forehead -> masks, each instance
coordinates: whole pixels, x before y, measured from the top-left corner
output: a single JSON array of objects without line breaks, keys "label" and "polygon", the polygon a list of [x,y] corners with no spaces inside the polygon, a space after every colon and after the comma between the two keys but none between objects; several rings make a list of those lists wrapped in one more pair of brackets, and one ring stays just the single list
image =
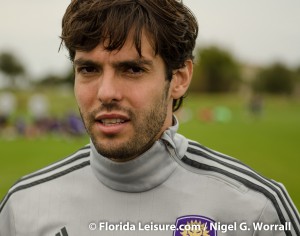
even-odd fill
[{"label": "forehead", "polygon": [[120,60],[144,58],[151,59],[157,59],[162,60],[160,56],[156,54],[149,37],[144,33],[142,33],[141,38],[141,43],[140,47],[141,49],[140,54],[134,42],[132,34],[128,36],[124,44],[120,49],[110,50],[107,49],[107,44],[105,41],[98,44],[93,50],[87,51],[76,50],[75,55],[75,60],[79,58],[86,57],[93,58],[99,60],[113,60]]}]

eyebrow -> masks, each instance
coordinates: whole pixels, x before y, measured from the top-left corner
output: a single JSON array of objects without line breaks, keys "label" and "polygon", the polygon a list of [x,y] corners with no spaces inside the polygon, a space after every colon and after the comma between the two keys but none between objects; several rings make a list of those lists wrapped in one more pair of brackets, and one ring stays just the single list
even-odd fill
[{"label": "eyebrow", "polygon": [[74,59],[73,65],[76,66],[92,66],[98,68],[102,66],[98,63],[92,60],[84,59],[80,58],[75,60]]},{"label": "eyebrow", "polygon": [[[137,58],[139,59],[128,60],[113,62],[112,65],[115,68],[125,67],[136,66],[148,66],[152,67],[153,65],[153,61],[151,60],[146,59],[142,58]],[[100,68],[102,67],[101,63],[98,63],[97,61],[81,58],[78,59],[74,60],[73,65],[76,66],[92,66],[96,68]]]},{"label": "eyebrow", "polygon": [[122,61],[113,63],[113,67],[116,68],[129,67],[144,66],[148,66],[152,67],[153,66],[153,62],[154,61],[145,59],[141,58],[138,58],[140,59],[128,60]]}]

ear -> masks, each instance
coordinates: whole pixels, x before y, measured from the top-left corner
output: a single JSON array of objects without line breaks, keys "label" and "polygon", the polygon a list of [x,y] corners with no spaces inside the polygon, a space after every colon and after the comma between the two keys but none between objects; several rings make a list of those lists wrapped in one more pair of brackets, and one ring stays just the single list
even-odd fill
[{"label": "ear", "polygon": [[188,60],[185,62],[185,66],[181,68],[174,71],[171,83],[170,90],[171,97],[174,99],[178,99],[183,96],[186,92],[190,84],[192,76],[193,70],[193,64],[192,60]]}]

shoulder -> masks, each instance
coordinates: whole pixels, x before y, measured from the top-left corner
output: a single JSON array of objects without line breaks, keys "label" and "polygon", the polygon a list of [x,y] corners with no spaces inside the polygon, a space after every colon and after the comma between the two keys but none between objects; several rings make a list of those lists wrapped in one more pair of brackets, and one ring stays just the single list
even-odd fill
[{"label": "shoulder", "polygon": [[250,167],[246,165],[242,162],[237,159],[211,149],[204,146],[192,140],[188,140],[188,145],[187,150],[181,161],[185,164],[195,169],[206,171],[211,174],[217,174],[217,176],[222,176],[227,177],[224,179],[232,179],[242,184],[251,189],[261,192],[265,195],[271,197],[271,193],[276,192],[284,192],[282,185],[273,180],[267,178],[258,173]]},{"label": "shoulder", "polygon": [[83,168],[91,164],[89,159],[90,153],[90,147],[91,146],[87,145],[77,151],[73,154],[67,157],[44,168],[23,177],[14,184],[10,189],[7,194],[1,202],[0,205],[0,214],[6,204],[13,195],[23,190],[30,189],[34,187],[34,186],[46,184],[50,181],[61,178],[67,175]]},{"label": "shoulder", "polygon": [[272,203],[273,207],[276,212],[281,223],[290,222],[293,224],[294,228],[299,230],[299,214],[283,185],[273,180],[267,178],[258,173],[254,170],[240,161],[227,155],[221,153],[208,148],[192,140],[188,140],[188,146],[185,154],[181,159],[181,161],[185,167],[194,172],[203,173],[219,178],[223,181],[234,182],[261,194]]}]

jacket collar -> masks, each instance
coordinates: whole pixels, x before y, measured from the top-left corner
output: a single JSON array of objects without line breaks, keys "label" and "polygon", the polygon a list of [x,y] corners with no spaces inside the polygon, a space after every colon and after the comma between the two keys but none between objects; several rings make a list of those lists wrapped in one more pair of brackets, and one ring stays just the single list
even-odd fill
[{"label": "jacket collar", "polygon": [[162,135],[160,139],[155,142],[151,148],[138,157],[132,160],[123,163],[111,161],[111,160],[99,154],[91,141],[91,166],[94,173],[98,180],[108,187],[115,190],[127,192],[141,192],[149,190],[163,183],[173,172],[176,168],[177,164],[173,157],[169,154],[168,147],[176,149],[176,140],[175,136],[178,129],[178,121],[174,115],[173,120],[174,125],[168,128]]}]

